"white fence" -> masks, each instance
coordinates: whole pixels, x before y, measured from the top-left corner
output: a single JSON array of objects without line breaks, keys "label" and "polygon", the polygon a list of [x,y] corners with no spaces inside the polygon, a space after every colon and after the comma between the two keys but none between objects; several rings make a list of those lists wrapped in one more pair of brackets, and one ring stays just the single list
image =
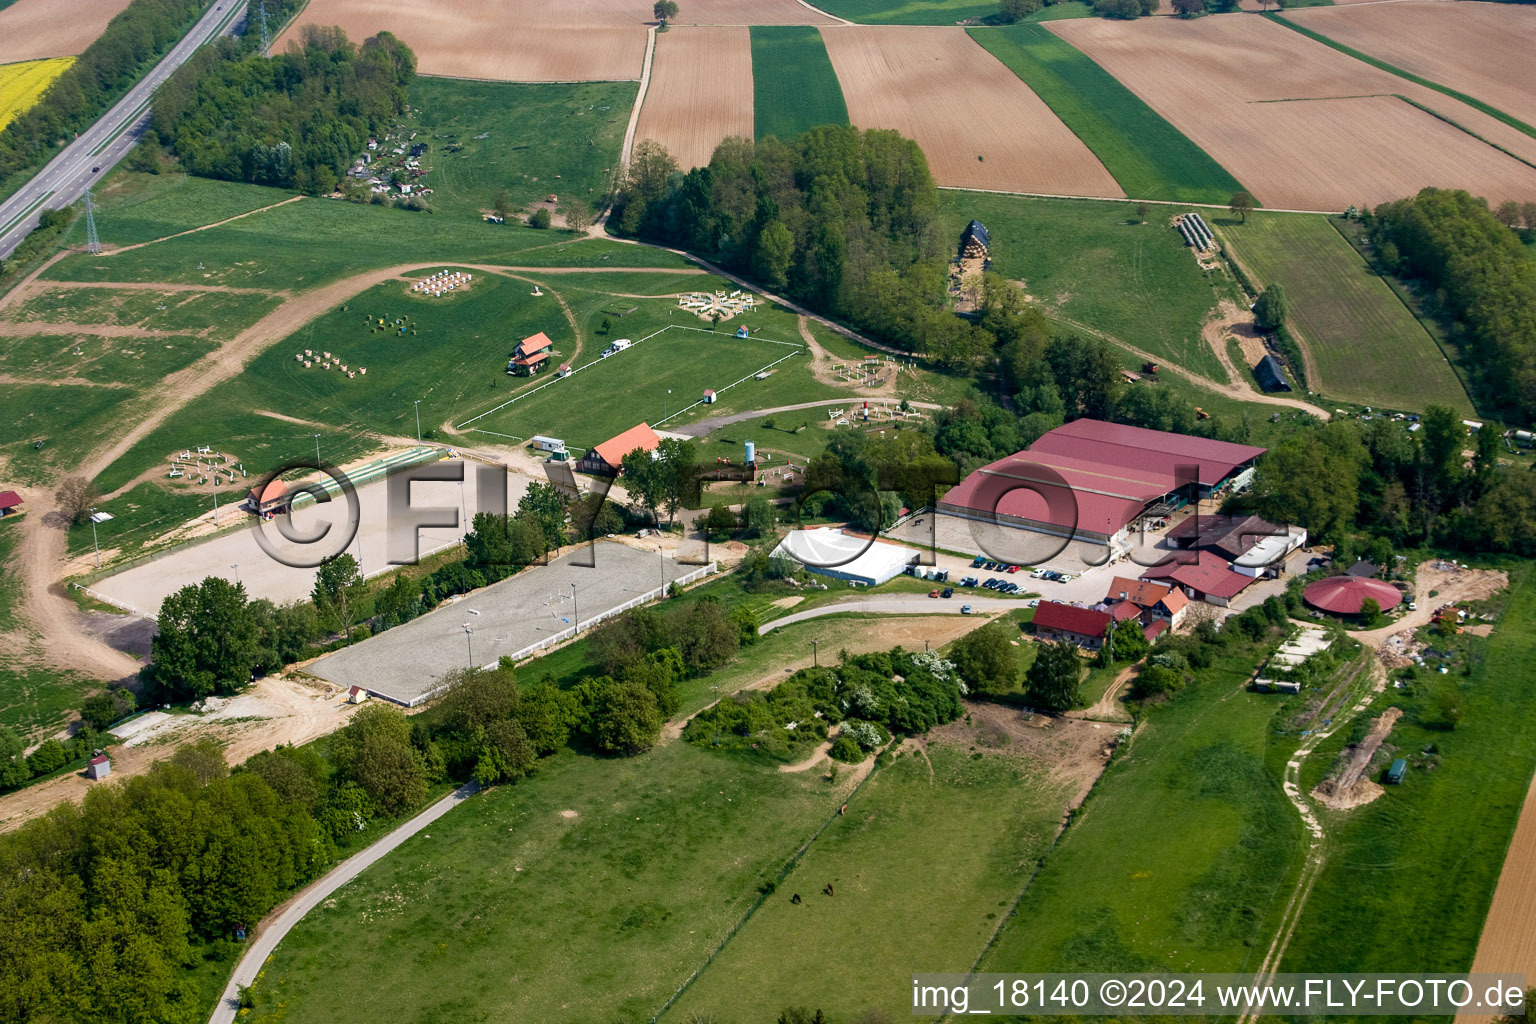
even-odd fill
[{"label": "white fence", "polygon": [[[664,596],[668,587],[685,585],[717,571],[717,563],[711,561],[707,565],[678,577],[665,586],[653,589],[582,621],[578,624],[550,635],[511,654],[504,656],[515,662],[521,661],[544,649],[561,643],[575,636],[578,628],[589,628],[597,623]],[[449,687],[445,682],[411,700],[407,706],[414,707],[442,694]],[[482,665],[483,670],[495,670],[501,659]]]},{"label": "white fence", "polygon": [[143,612],[131,605],[93,590],[86,586],[76,583],[69,583],[71,587],[81,591],[97,601],[114,606],[138,617],[150,619],[155,617]]}]

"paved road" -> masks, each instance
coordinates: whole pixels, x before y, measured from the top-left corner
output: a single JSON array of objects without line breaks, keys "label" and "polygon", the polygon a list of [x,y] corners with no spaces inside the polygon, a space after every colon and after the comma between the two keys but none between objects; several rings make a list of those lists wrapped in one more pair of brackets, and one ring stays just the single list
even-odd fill
[{"label": "paved road", "polygon": [[[851,394],[839,399],[821,400],[752,410],[706,418],[693,423],[677,427],[675,432],[696,437],[703,436],[722,427],[770,415],[821,407],[842,406],[857,410],[863,402],[867,401],[875,405],[899,405],[900,399],[881,396],[863,396]],[[930,410],[938,410],[945,407],[935,403],[913,401],[908,403],[911,407]]]},{"label": "paved road", "polygon": [[351,856],[294,896],[258,926],[257,935],[238,964],[217,1006],[209,1019],[209,1024],[232,1024],[236,1019],[239,986],[252,984],[266,959],[291,929],[310,911],[359,874],[479,790],[478,784],[470,781],[363,850]]},{"label": "paved road", "polygon": [[205,42],[232,31],[240,22],[246,0],[215,0],[201,19],[148,74],[94,124],[84,131],[29,181],[0,205],[0,258],[8,256],[37,225],[42,210],[64,208],[80,199],[87,185],[101,177],[126,155],[150,124],[150,101],[155,90]]},{"label": "paved road", "polygon": [[961,614],[961,607],[968,604],[976,612],[1008,611],[1027,607],[1023,599],[996,598],[965,595],[957,591],[955,597],[948,600],[929,598],[923,595],[899,595],[855,598],[794,613],[775,619],[759,627],[760,635],[789,624],[825,616],[851,612],[901,614]]}]

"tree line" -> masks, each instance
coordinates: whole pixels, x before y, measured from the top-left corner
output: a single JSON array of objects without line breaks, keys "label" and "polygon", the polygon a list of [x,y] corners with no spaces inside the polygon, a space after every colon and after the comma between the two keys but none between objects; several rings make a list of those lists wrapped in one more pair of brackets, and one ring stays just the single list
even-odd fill
[{"label": "tree line", "polygon": [[[1273,521],[1305,525],[1316,541],[1343,544],[1346,550],[1362,553],[1378,541],[1393,546],[1439,545],[1471,552],[1507,552],[1528,556],[1536,554],[1536,472],[1497,465],[1503,438],[1491,424],[1471,435],[1456,410],[1434,404],[1425,411],[1420,431],[1409,432],[1403,422],[1380,417],[1366,421],[1340,420],[1305,427],[1275,446],[1260,460],[1253,490],[1235,501]],[[1474,451],[1469,460],[1462,453],[1469,447]]]},{"label": "tree line", "polygon": [[1369,237],[1387,268],[1419,281],[1440,311],[1450,320],[1452,333],[1472,371],[1477,392],[1498,408],[1517,415],[1527,424],[1536,418],[1536,262],[1530,258],[1514,228],[1536,229],[1536,204],[1504,204],[1496,214],[1485,201],[1461,190],[1426,188],[1415,196],[1378,206],[1366,220]]},{"label": "tree line", "polygon": [[240,40],[221,40],[198,50],[157,92],[151,129],[160,144],[175,155],[187,171],[201,176],[321,193],[332,192],[370,136],[380,135],[404,111],[416,64],[412,50],[386,31],[354,45],[338,27],[305,26],[286,53],[265,58]]}]

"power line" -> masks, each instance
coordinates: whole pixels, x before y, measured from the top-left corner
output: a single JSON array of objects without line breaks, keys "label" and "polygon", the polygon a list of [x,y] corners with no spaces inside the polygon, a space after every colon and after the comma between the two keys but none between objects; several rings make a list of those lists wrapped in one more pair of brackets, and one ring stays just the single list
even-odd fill
[{"label": "power line", "polygon": [[102,250],[94,215],[95,206],[92,189],[87,188],[85,192],[85,200],[87,224],[87,251],[91,254],[97,254]]}]

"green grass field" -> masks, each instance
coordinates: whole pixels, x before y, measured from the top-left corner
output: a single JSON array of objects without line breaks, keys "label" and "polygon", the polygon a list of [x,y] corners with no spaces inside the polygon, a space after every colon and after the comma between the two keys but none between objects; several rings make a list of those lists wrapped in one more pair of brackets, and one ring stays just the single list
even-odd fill
[{"label": "green grass field", "polygon": [[27,300],[5,310],[4,320],[16,323],[69,323],[86,325],[101,324],[150,332],[182,332],[225,341],[275,307],[279,301],[271,295],[245,292],[206,292],[131,290],[86,287],[34,292]]},{"label": "green grass field", "polygon": [[[647,1021],[756,899],[757,891],[836,810],[847,788],[830,786],[816,773],[788,774],[713,755],[679,741],[635,758],[595,759],[567,753],[543,764],[535,777],[478,797],[408,842],[308,916],[284,941],[256,984],[260,1009],[247,1020],[346,1024],[388,1016],[415,1021]],[[337,973],[337,958],[369,969]]]},{"label": "green grass field", "polygon": [[[837,16],[861,23],[881,24],[948,25],[983,22],[998,15],[998,4],[971,0],[826,0],[819,8]],[[1023,20],[1031,22],[1090,16],[1092,12],[1088,5],[1080,0],[1067,0],[1044,8]]]},{"label": "green grass field", "polygon": [[1201,673],[1196,682],[1146,719],[1129,750],[1117,757],[1042,868],[979,969],[986,971],[1136,971],[1159,970],[1252,971],[1258,966],[1304,853],[1300,821],[1282,793],[1274,757],[1279,740],[1270,733],[1277,700],[1242,689],[1259,653],[1235,650]]},{"label": "green grass field", "polygon": [[1224,204],[1241,186],[1227,171],[1123,85],[1070,44],[1038,25],[1021,24],[1006,27],[973,29],[969,33],[1037,93],[1082,141],[1098,156],[1129,197]]},{"label": "green grass field", "polygon": [[1214,380],[1224,379],[1220,365],[1200,335],[1200,327],[1220,298],[1235,297],[1235,285],[1227,277],[1205,275],[1175,231],[1165,225],[1172,211],[1154,207],[1146,224],[1135,224],[1134,203],[1034,199],[973,193],[941,192],[946,237],[958,238],[965,223],[974,216],[990,229],[993,269],[1006,278],[1022,282],[1024,290],[1047,311],[1083,324]]},{"label": "green grass field", "polygon": [[[763,1005],[769,1021],[776,1008],[763,1003],[771,994],[781,1002],[822,1009],[832,1021],[850,1021],[871,1008],[894,1015],[911,1012],[910,990],[892,975],[901,970],[964,971],[970,967],[1055,833],[1069,797],[1066,784],[1048,779],[1048,765],[1001,750],[973,755],[957,744],[941,741],[901,756],[874,774],[817,842],[662,1020],[736,1020],[746,1004]],[[908,926],[886,927],[875,923],[898,921]],[[796,906],[789,899],[797,891],[804,901]],[[830,882],[835,895],[820,892]]]},{"label": "green grass field", "polygon": [[754,26],[750,29],[753,71],[755,133],[760,138],[772,135],[780,139],[790,139],[813,127],[826,124],[847,125],[849,120],[840,85],[818,30],[810,26]]},{"label": "green grass field", "polygon": [[[21,581],[18,574],[8,569],[0,572],[0,633],[8,636],[24,654],[11,653],[0,668],[0,725],[8,726],[24,736],[35,736],[39,739],[64,723],[86,694],[99,684],[76,673],[27,666],[26,662],[39,653],[35,645],[39,637],[31,631],[20,631],[15,612],[21,596]],[[20,522],[0,522],[0,566],[7,566],[19,540]]]},{"label": "green grass field", "polygon": [[[1530,688],[1528,667],[1536,656],[1536,591],[1529,563],[1510,565],[1511,587],[1504,613],[1470,675],[1421,676],[1411,692],[1387,691],[1405,713],[1386,742],[1411,765],[1405,782],[1364,807],[1328,818],[1330,854],[1279,970],[1378,971],[1409,963],[1417,970],[1465,971],[1469,969],[1504,857],[1536,765],[1536,754],[1526,739],[1536,727],[1536,692]],[[1465,715],[1453,731],[1426,730],[1419,717],[1432,717],[1441,687],[1459,696]],[[1350,927],[1337,927],[1344,914]]]},{"label": "green grass field", "polygon": [[[305,290],[374,268],[435,261],[538,266],[604,266],[687,267],[685,260],[664,250],[596,239],[578,239],[565,232],[488,224],[475,215],[430,214],[307,197],[227,224],[175,238],[166,237],[213,221],[197,219],[191,202],[169,210],[155,244],[116,255],[71,254],[46,270],[45,279],[82,282],[113,281],[221,285],[269,290]],[[83,221],[72,228],[68,240],[79,244],[85,238]],[[104,238],[109,236],[109,217],[99,218]]]},{"label": "green grass field", "polygon": [[[148,174],[118,171],[96,192],[98,229],[104,245],[119,247],[143,243],[180,231],[229,219],[293,198],[296,193],[278,189],[190,176],[185,174]],[[76,228],[83,233],[83,224]]]},{"label": "green grass field", "polygon": [[1392,409],[1421,410],[1432,401],[1450,405],[1471,416],[1474,409],[1458,377],[1426,329],[1325,217],[1254,213],[1242,224],[1218,217],[1216,229],[1259,288],[1276,282],[1283,285],[1292,310],[1293,322],[1317,370],[1317,380],[1308,381],[1314,390],[1338,399]]},{"label": "green grass field", "polygon": [[562,199],[579,198],[594,210],[604,202],[638,86],[635,82],[600,82],[573,84],[508,84],[418,76],[410,90],[413,113],[429,148],[420,161],[432,170],[425,182],[435,190],[429,200],[439,216],[477,218],[492,207],[499,192],[506,189],[516,207],[544,200],[552,192]]}]

